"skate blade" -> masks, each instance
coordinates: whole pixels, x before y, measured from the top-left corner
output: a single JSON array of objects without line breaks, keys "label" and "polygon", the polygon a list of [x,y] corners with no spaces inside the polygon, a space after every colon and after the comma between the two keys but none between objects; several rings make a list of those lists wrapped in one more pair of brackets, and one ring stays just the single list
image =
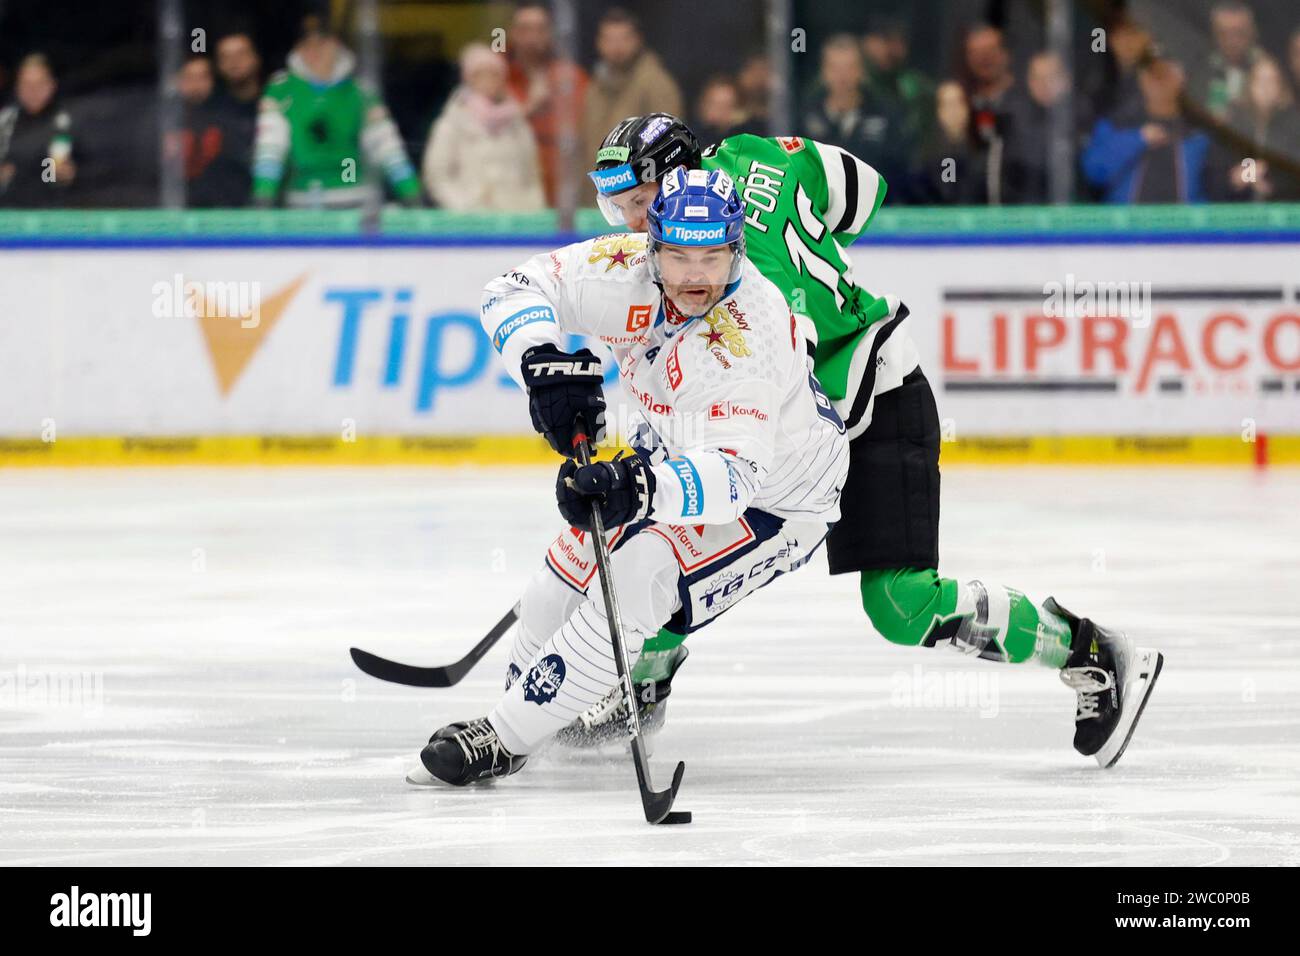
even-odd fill
[{"label": "skate blade", "polygon": [[413,786],[420,787],[438,787],[447,786],[444,782],[433,776],[423,765],[420,765],[408,772],[405,778],[405,782]]},{"label": "skate blade", "polygon": [[1151,648],[1136,648],[1131,666],[1136,672],[1136,676],[1129,683],[1130,694],[1136,688],[1140,696],[1134,708],[1131,703],[1125,707],[1126,713],[1107,742],[1095,755],[1100,767],[1104,769],[1113,767],[1123,754],[1140,719],[1163,666],[1163,654]]}]

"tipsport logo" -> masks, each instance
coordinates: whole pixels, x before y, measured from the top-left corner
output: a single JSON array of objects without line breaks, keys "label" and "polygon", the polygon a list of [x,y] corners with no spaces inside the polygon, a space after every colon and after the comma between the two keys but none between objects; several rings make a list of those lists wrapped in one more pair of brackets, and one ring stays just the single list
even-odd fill
[{"label": "tipsport logo", "polygon": [[677,476],[681,486],[683,498],[682,517],[696,517],[702,514],[704,501],[702,483],[698,472],[692,462],[685,458],[668,459],[667,463]]},{"label": "tipsport logo", "polygon": [[517,312],[509,317],[500,324],[493,335],[493,345],[496,351],[500,354],[505,343],[512,334],[523,326],[536,322],[556,322],[553,311],[548,307],[536,307]]},{"label": "tipsport logo", "polygon": [[[456,391],[490,385],[506,391],[518,391],[518,387],[501,365],[494,348],[494,338],[502,341],[520,325],[547,320],[541,307],[510,316],[491,339],[475,313],[457,310],[440,310],[422,314],[415,306],[414,290],[406,287],[358,286],[327,286],[322,293],[321,308],[324,323],[337,323],[337,336],[332,373],[332,386],[339,390],[378,388],[390,392],[410,391],[414,410],[423,414],[435,414],[439,398]],[[571,353],[589,342],[583,336],[564,336],[563,347]],[[612,363],[604,378],[604,387],[613,388],[619,373]]]},{"label": "tipsport logo", "polygon": [[709,227],[702,227],[697,224],[668,222],[663,225],[663,233],[666,243],[677,245],[712,245],[719,244],[725,241],[726,229],[725,223]]},{"label": "tipsport logo", "polygon": [[597,170],[588,174],[600,193],[607,194],[623,191],[637,185],[637,178],[630,164],[624,163],[623,165],[607,170]]}]

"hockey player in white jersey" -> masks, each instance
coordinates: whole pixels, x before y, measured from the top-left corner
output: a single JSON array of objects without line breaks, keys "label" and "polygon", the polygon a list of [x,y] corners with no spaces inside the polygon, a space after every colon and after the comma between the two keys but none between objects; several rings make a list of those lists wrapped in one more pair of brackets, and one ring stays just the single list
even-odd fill
[{"label": "hockey player in white jersey", "polygon": [[600,362],[587,348],[570,354],[560,346],[567,332],[596,336],[610,347],[639,420],[630,441],[636,453],[579,467],[571,458],[561,465],[556,488],[558,508],[570,526],[557,537],[523,595],[505,692],[486,717],[445,726],[431,737],[411,782],[464,784],[514,773],[537,746],[607,694],[618,679],[589,536],[593,501],[609,531],[614,576],[629,655],[668,621],[692,634],[754,591],[809,561],[839,515],[838,500],[849,462],[845,428],[807,365],[805,346],[784,297],[745,257],[742,202],[726,172],[678,169],[666,176],[649,216],[649,233],[600,237],[538,256],[487,285],[482,308],[482,322],[509,373],[527,389],[532,422],[558,452],[573,457],[580,442],[600,442],[605,428]]}]

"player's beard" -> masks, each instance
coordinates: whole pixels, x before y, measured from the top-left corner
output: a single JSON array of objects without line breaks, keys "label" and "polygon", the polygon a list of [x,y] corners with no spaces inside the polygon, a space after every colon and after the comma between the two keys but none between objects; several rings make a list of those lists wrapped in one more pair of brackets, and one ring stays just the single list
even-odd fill
[{"label": "player's beard", "polygon": [[[687,316],[696,316],[704,314],[721,299],[725,287],[720,285],[704,285],[683,285],[665,289],[666,294],[678,311]],[[703,293],[696,296],[696,292]]]}]

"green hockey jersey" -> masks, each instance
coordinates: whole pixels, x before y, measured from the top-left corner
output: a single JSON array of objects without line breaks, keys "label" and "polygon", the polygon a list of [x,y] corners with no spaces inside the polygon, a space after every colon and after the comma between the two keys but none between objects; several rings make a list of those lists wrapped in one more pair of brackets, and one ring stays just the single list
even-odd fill
[{"label": "green hockey jersey", "polygon": [[343,50],[329,83],[314,81],[295,53],[289,57],[289,69],[273,75],[261,101],[254,155],[254,197],[264,203],[275,200],[283,186],[285,202],[289,206],[339,208],[360,206],[375,187],[370,170],[373,165],[382,168],[396,195],[407,202],[418,199],[420,186],[395,125],[382,102],[351,76],[354,63],[351,53]]},{"label": "green hockey jersey", "polygon": [[702,167],[726,171],[736,182],[746,206],[745,236],[748,259],[783,292],[794,314],[809,318],[817,333],[815,371],[830,399],[843,401],[859,383],[850,380],[854,354],[872,326],[891,315],[891,304],[856,284],[845,249],[866,229],[883,201],[887,183],[868,165],[843,149],[798,137],[767,138],[742,133],[705,150]]}]

